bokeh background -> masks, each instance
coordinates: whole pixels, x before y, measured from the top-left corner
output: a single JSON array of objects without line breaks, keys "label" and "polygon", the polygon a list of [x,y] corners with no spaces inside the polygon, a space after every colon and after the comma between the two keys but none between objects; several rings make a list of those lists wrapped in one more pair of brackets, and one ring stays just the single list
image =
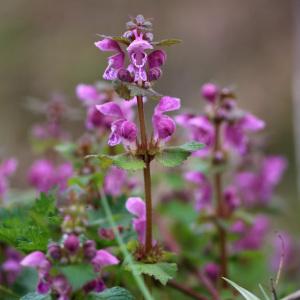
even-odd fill
[{"label": "bokeh background", "polygon": [[[206,81],[212,80],[222,85],[235,86],[240,99],[240,104],[267,121],[268,152],[285,155],[289,161],[289,168],[280,189],[283,206],[283,211],[280,226],[296,232],[299,227],[299,202],[297,198],[293,119],[293,86],[297,56],[294,50],[297,33],[296,29],[297,0],[253,0],[249,1],[231,0],[153,0],[149,1],[135,0],[59,0],[1,0],[0,9],[0,99],[1,103],[0,120],[1,156],[14,155],[20,159],[20,167],[14,184],[17,188],[26,186],[26,170],[32,160],[32,156],[28,138],[31,125],[39,119],[26,108],[26,97],[33,96],[46,100],[53,91],[60,91],[66,94],[73,106],[80,106],[75,97],[74,88],[78,82],[91,83],[101,78],[106,62],[106,57],[93,44],[97,39],[96,33],[122,34],[127,17],[141,13],[153,19],[156,39],[171,38],[179,38],[183,40],[182,44],[167,49],[168,61],[164,69],[164,75],[156,88],[163,93],[181,97],[184,109],[194,108],[200,111],[202,106],[199,94],[200,85]],[[76,125],[73,130],[79,130]]]}]

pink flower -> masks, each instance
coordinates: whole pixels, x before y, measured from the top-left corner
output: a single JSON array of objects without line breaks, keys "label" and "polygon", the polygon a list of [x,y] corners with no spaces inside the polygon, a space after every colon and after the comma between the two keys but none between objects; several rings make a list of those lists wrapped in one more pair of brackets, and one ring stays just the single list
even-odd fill
[{"label": "pink flower", "polygon": [[100,92],[97,90],[96,86],[88,84],[78,84],[76,87],[76,94],[77,98],[83,102],[86,106],[90,106],[93,105],[98,104],[102,101],[103,101],[105,96]]},{"label": "pink flower", "polygon": [[103,268],[110,265],[115,265],[119,263],[119,259],[107,251],[105,250],[98,250],[95,257],[93,258],[91,262],[94,267],[96,273],[97,272],[98,272]]},{"label": "pink flower", "polygon": [[144,243],[145,241],[146,218],[146,210],[145,203],[141,198],[137,197],[130,197],[126,202],[125,206],[128,211],[135,216],[137,217],[132,220],[134,230],[137,232],[138,236],[140,242]]},{"label": "pink flower", "polygon": [[119,196],[121,195],[122,191],[122,190],[127,182],[127,178],[128,174],[123,170],[119,168],[112,166],[114,167],[111,167],[107,174],[106,174],[104,182],[104,187],[105,193],[114,197]]},{"label": "pink flower", "polygon": [[201,91],[202,96],[209,102],[213,103],[218,95],[219,91],[219,89],[215,84],[211,83],[207,83],[202,86]]},{"label": "pink flower", "polygon": [[154,130],[154,138],[156,142],[161,141],[168,141],[171,137],[175,131],[176,127],[174,120],[170,117],[163,114],[166,112],[172,111],[176,110],[180,108],[180,99],[171,97],[169,96],[165,96],[160,99],[160,100],[158,104],[156,105],[152,119],[152,122]]}]

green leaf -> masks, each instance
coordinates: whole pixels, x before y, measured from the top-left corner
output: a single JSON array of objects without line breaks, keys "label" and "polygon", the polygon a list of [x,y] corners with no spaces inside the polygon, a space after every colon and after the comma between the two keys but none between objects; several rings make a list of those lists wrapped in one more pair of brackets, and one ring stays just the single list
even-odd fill
[{"label": "green leaf", "polygon": [[118,93],[120,97],[126,100],[129,100],[136,96],[144,96],[148,98],[149,99],[158,100],[163,96],[152,89],[150,88],[148,89],[140,87],[135,84],[128,83],[117,80],[116,79],[113,83],[114,88],[117,93]]},{"label": "green leaf", "polygon": [[166,285],[167,282],[174,277],[177,271],[177,267],[176,263],[171,263],[162,262],[153,264],[136,263],[129,267],[132,271],[137,273],[138,274],[145,274],[153,277],[161,283],[161,284]]},{"label": "green leaf", "polygon": [[111,165],[112,164],[118,167],[123,169],[132,171],[144,169],[145,165],[144,161],[136,157],[129,153],[123,153],[125,154],[114,155],[116,156],[103,155],[99,155],[98,158],[100,161],[101,166],[103,166],[103,165],[107,167]]},{"label": "green leaf", "polygon": [[51,300],[51,296],[48,294],[41,294],[34,292],[35,293],[30,293],[20,298],[20,300]]},{"label": "green leaf", "polygon": [[59,144],[54,147],[55,150],[63,156],[63,157],[68,158],[72,157],[73,154],[76,148],[76,145],[72,143],[62,143],[64,144]]},{"label": "green leaf", "polygon": [[134,300],[134,298],[132,294],[127,290],[121,287],[115,287],[107,289],[100,293],[90,293],[87,298],[87,300]]},{"label": "green leaf", "polygon": [[261,284],[259,284],[259,289],[260,287],[261,292],[263,295],[265,299],[266,300],[272,300],[270,298],[265,291]]},{"label": "green leaf", "polygon": [[73,290],[77,290],[81,288],[83,285],[97,277],[97,275],[94,271],[92,266],[87,264],[77,264],[75,265],[71,265],[63,266],[59,267],[59,269],[66,277],[70,283],[73,289]]},{"label": "green leaf", "polygon": [[204,145],[200,143],[193,141],[192,142],[186,143],[182,145],[174,147],[170,147],[166,148],[154,157],[157,159],[158,163],[159,161],[163,166],[170,167],[175,167],[181,165],[192,153],[193,152],[198,150],[204,147]]},{"label": "green leaf", "polygon": [[234,282],[228,279],[223,277],[223,279],[233,286],[246,300],[262,300],[260,299],[256,296],[247,290],[243,288]]},{"label": "green leaf", "polygon": [[156,42],[151,43],[156,46],[170,46],[181,43],[182,41],[179,39],[166,39]]}]

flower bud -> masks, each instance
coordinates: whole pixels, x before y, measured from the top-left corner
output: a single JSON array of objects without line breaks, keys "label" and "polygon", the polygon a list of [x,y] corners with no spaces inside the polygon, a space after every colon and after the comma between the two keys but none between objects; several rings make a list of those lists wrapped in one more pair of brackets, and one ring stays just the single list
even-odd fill
[{"label": "flower bud", "polygon": [[51,258],[55,260],[59,260],[61,258],[61,254],[62,255],[60,246],[56,243],[51,243],[50,245],[49,243],[48,250],[48,254]]},{"label": "flower bud", "polygon": [[118,72],[118,76],[117,74],[119,80],[126,82],[132,82],[133,80],[133,78],[128,70],[124,69],[120,69]]},{"label": "flower bud", "polygon": [[80,245],[80,242],[77,236],[73,234],[70,234],[65,240],[64,242],[64,246],[71,254],[75,254],[78,249]]},{"label": "flower bud", "polygon": [[214,84],[210,83],[207,83],[203,85],[201,89],[202,96],[208,101],[210,102],[214,102],[216,100],[217,94],[218,96],[219,91],[218,87]]},{"label": "flower bud", "polygon": [[216,282],[220,274],[220,268],[217,264],[213,263],[207,263],[205,267],[204,266],[204,271],[206,275],[212,282]]},{"label": "flower bud", "polygon": [[51,286],[50,283],[43,280],[40,280],[38,283],[37,288],[37,292],[40,294],[45,294],[49,292]]},{"label": "flower bud", "polygon": [[175,123],[172,118],[168,117],[170,116],[162,115],[163,114],[159,115],[159,114],[153,116],[153,124],[155,131],[155,132],[159,139],[165,140],[172,136],[175,131],[176,127]]},{"label": "flower bud", "polygon": [[137,128],[135,124],[133,122],[129,121],[124,121],[121,126],[120,131],[120,135],[126,140],[130,142],[134,142],[136,140],[137,136]]},{"label": "flower bud", "polygon": [[144,39],[146,39],[148,41],[152,42],[154,37],[152,32],[146,32],[144,35]]},{"label": "flower bud", "polygon": [[148,61],[150,69],[153,68],[162,66],[165,62],[167,57],[165,52],[162,50],[156,50],[152,52],[148,55]]},{"label": "flower bud", "polygon": [[153,81],[157,80],[161,77],[162,73],[161,69],[157,67],[153,68],[151,68],[148,73],[148,79],[150,82]]},{"label": "flower bud", "polygon": [[126,31],[123,35],[123,37],[124,37],[131,40],[134,38],[134,35],[132,31],[130,30]]},{"label": "flower bud", "polygon": [[86,240],[88,241],[84,242],[83,247],[83,253],[85,258],[87,259],[91,259],[95,256],[97,251],[96,249],[96,245],[95,241],[91,240]]}]

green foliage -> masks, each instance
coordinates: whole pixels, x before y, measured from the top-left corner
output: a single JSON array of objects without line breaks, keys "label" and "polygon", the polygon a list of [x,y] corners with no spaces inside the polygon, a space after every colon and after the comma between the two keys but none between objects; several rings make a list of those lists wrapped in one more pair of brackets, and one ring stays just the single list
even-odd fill
[{"label": "green foliage", "polygon": [[136,96],[144,96],[148,98],[149,99],[155,100],[159,100],[159,99],[164,96],[162,95],[150,88],[146,89],[138,86],[137,85],[116,80],[113,83],[115,91],[119,94],[119,96],[126,100],[129,100]]},{"label": "green foliage", "polygon": [[73,290],[77,290],[90,281],[96,279],[97,275],[94,271],[92,266],[89,264],[83,263],[81,264],[61,266],[60,265],[59,270],[60,272],[65,275],[71,285]]},{"label": "green foliage", "polygon": [[156,42],[152,42],[153,45],[158,46],[170,46],[178,44],[182,42],[182,40],[178,39],[166,39]]},{"label": "green foliage", "polygon": [[129,269],[134,269],[134,271],[138,274],[145,274],[153,277],[161,283],[161,284],[166,285],[167,282],[174,277],[177,271],[177,267],[176,263],[172,263],[160,262],[158,263],[152,264],[138,263],[134,263],[133,266],[130,266]]},{"label": "green foliage", "polygon": [[48,294],[41,294],[34,292],[35,293],[30,293],[20,298],[20,300],[51,300],[51,296]]},{"label": "green foliage", "polygon": [[109,36],[101,34],[96,34],[102,38],[108,38],[124,44],[127,46],[132,42],[127,38],[122,36]]},{"label": "green foliage", "polygon": [[133,300],[135,299],[131,293],[127,290],[121,287],[115,287],[107,289],[106,290],[100,293],[92,293],[88,295],[87,300]]},{"label": "green foliage", "polygon": [[155,156],[156,160],[162,164],[163,166],[170,167],[175,167],[181,165],[192,153],[193,152],[199,150],[204,147],[204,145],[193,141],[193,142],[183,144],[183,145],[172,147],[165,148],[165,149]]},{"label": "green foliage", "polygon": [[55,206],[55,202],[54,197],[41,194],[39,199],[38,199],[30,206],[26,206],[13,209],[6,208],[0,210],[0,239],[12,246],[22,251],[27,252],[38,250],[43,251],[47,250],[47,245],[50,239],[52,239],[56,231],[54,230],[60,225],[60,218],[57,210]]},{"label": "green foliage", "polygon": [[100,161],[101,166],[104,167],[108,167],[113,164],[114,165],[125,170],[134,171],[143,169],[145,166],[145,164],[143,160],[136,157],[129,153],[123,153],[125,154],[114,155],[116,156],[102,155],[98,155],[97,157]]},{"label": "green foliage", "polygon": [[222,278],[226,281],[236,289],[246,300],[260,300],[259,298],[247,290],[243,288],[234,282],[226,278]]}]

